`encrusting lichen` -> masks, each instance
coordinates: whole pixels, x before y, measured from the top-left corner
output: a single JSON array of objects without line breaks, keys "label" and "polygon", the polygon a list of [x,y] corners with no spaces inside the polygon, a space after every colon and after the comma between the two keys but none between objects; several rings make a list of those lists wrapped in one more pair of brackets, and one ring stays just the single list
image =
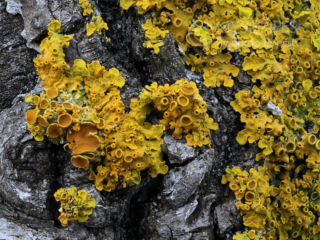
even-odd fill
[{"label": "encrusting lichen", "polygon": [[[41,44],[42,55],[38,55],[34,62],[46,93],[42,93],[38,96],[27,95],[25,101],[36,107],[26,112],[26,119],[32,135],[38,141],[42,141],[46,135],[55,143],[65,143],[64,149],[72,154],[71,161],[75,167],[91,170],[89,179],[95,182],[97,190],[113,191],[120,182],[123,187],[139,184],[141,180],[140,171],[147,169],[152,178],[168,172],[168,167],[162,159],[161,145],[163,144],[162,135],[167,128],[175,129],[174,137],[181,138],[183,133],[187,133],[187,143],[191,146],[211,145],[208,137],[211,129],[217,129],[218,125],[206,114],[206,104],[201,97],[195,83],[181,79],[172,85],[158,86],[154,84],[146,87],[149,91],[145,90],[140,94],[139,99],[132,99],[130,105],[131,111],[126,115],[125,107],[121,100],[119,88],[124,87],[125,81],[117,69],[113,68],[107,71],[96,60],[89,64],[80,59],[75,60],[72,68],[65,63],[63,49],[67,47],[72,37],[60,34],[61,23],[54,19],[49,25],[49,37],[43,40]],[[165,112],[164,118],[159,125],[152,125],[144,120],[151,111],[153,105],[157,110]]]},{"label": "encrusting lichen", "polygon": [[58,218],[62,226],[64,227],[68,226],[68,222],[75,221],[84,222],[88,220],[88,216],[92,214],[92,208],[96,208],[96,200],[92,198],[90,194],[89,194],[84,190],[79,190],[78,192],[76,187],[68,189],[61,188],[54,193],[55,200],[62,203],[59,211],[60,215]]}]

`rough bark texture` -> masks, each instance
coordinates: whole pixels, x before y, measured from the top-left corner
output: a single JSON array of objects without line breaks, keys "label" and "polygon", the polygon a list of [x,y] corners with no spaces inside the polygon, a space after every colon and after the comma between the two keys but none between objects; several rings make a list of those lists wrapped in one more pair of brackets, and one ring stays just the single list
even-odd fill
[{"label": "rough bark texture", "polygon": [[[258,146],[250,145],[240,146],[235,139],[238,132],[243,129],[239,115],[229,106],[236,92],[251,87],[250,79],[241,71],[232,88],[206,88],[199,73],[190,71],[171,36],[167,36],[159,54],[155,55],[143,47],[144,32],[141,26],[149,15],[138,15],[134,8],[124,12],[117,0],[90,0],[96,15],[101,15],[108,24],[110,30],[105,34],[111,38],[111,43],[107,43],[104,36],[100,36],[96,33],[89,38],[85,33],[85,27],[90,18],[83,17],[77,0],[0,0],[0,191],[0,239],[131,239],[177,239],[181,240],[202,239],[231,239],[234,232],[242,229],[242,221],[239,213],[235,207],[233,194],[226,185],[221,185],[221,177],[227,167],[238,166],[244,168],[252,167],[255,163],[254,158]],[[88,181],[88,171],[75,169],[70,161],[70,156],[63,149],[47,140],[39,143],[33,139],[26,125],[24,114],[30,107],[22,101],[27,93],[39,94],[43,90],[34,68],[32,59],[36,57],[40,41],[46,36],[48,23],[54,18],[62,22],[62,32],[75,35],[66,53],[67,64],[73,65],[74,59],[81,58],[88,63],[96,59],[108,69],[114,67],[119,69],[126,82],[121,95],[127,109],[131,99],[137,97],[145,85],[156,81],[160,84],[173,83],[181,78],[195,81],[200,89],[200,93],[208,105],[208,113],[219,125],[219,129],[210,135],[212,148],[203,147],[195,149],[186,145],[185,141],[173,139],[170,135],[165,135],[163,149],[165,159],[170,168],[168,174],[153,179],[146,173],[142,173],[142,182],[137,186],[114,190],[110,193],[97,191],[93,183]],[[53,193],[61,187],[75,187],[87,190],[97,201],[97,206],[87,222],[83,223],[73,222],[63,229],[57,219],[59,206],[53,198]],[[155,114],[147,119],[153,123],[158,123],[159,117]],[[233,63],[241,69],[242,59],[233,59]]]}]

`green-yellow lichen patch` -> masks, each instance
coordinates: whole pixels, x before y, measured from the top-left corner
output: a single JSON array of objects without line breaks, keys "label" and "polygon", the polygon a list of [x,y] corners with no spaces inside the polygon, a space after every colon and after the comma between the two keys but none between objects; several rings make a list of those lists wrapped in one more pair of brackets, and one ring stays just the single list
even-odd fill
[{"label": "green-yellow lichen patch", "polygon": [[145,35],[147,39],[143,44],[144,47],[153,49],[155,54],[158,54],[160,50],[159,47],[163,46],[163,41],[169,31],[167,30],[162,30],[158,27],[153,24],[151,20],[148,19],[144,25],[142,25],[142,28],[146,31],[145,34]]},{"label": "green-yellow lichen patch", "polygon": [[83,16],[89,15],[89,14],[93,13],[93,10],[90,3],[89,4],[87,0],[79,0],[79,3],[80,5],[83,9]]},{"label": "green-yellow lichen patch", "polygon": [[94,16],[92,17],[92,21],[89,25],[89,23],[87,23],[87,36],[91,36],[95,31],[100,35],[102,34],[102,30],[104,29],[107,30],[109,29],[107,25],[104,21],[100,16]]},{"label": "green-yellow lichen patch", "polygon": [[96,208],[96,200],[92,198],[90,194],[89,194],[84,190],[79,190],[78,192],[76,187],[68,189],[61,188],[54,193],[55,200],[61,203],[60,211],[60,215],[58,218],[62,226],[64,227],[68,226],[68,222],[74,221],[85,222],[87,221],[89,217],[92,213],[92,208]]}]

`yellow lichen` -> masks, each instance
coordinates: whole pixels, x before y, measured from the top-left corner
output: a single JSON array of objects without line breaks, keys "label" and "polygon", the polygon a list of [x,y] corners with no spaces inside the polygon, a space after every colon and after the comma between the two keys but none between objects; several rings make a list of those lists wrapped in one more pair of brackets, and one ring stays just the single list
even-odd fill
[{"label": "yellow lichen", "polygon": [[107,25],[104,21],[100,16],[93,16],[92,19],[93,21],[89,24],[88,22],[87,25],[87,36],[91,36],[96,30],[100,36],[103,33],[101,32],[103,29],[107,30],[109,29]]},{"label": "yellow lichen", "polygon": [[[268,0],[258,1],[188,1],[166,0],[162,1],[120,0],[121,8],[128,9],[133,3],[137,5],[139,15],[152,10],[152,18],[142,26],[146,31],[147,41],[153,39],[158,41],[144,45],[158,52],[163,39],[159,31],[169,31],[179,47],[192,71],[203,73],[204,85],[208,87],[231,87],[235,84],[233,78],[239,75],[239,65],[233,65],[236,61],[229,52],[238,53],[243,56],[242,70],[248,74],[255,85],[252,89],[238,92],[230,105],[241,114],[241,122],[246,123],[245,129],[239,132],[236,139],[241,144],[257,142],[262,151],[256,155],[256,161],[263,160],[265,167],[259,169],[258,174],[269,178],[263,180],[250,171],[251,177],[240,171],[229,178],[229,186],[239,199],[237,205],[244,217],[244,224],[254,229],[247,233],[235,235],[234,239],[307,239],[317,239],[316,235],[320,231],[319,208],[318,203],[313,202],[307,206],[297,202],[309,202],[305,195],[316,196],[314,189],[320,189],[317,184],[320,160],[320,141],[317,137],[320,129],[320,109],[318,80],[320,75],[320,45],[319,18],[320,4],[316,1],[272,1]],[[154,84],[147,88],[152,94],[153,104],[157,110],[164,111],[164,118],[161,122],[165,127],[174,129],[174,136],[180,138],[182,134],[191,131],[188,136],[198,131],[190,127],[199,124],[193,115],[202,114],[200,109],[188,109],[195,101],[186,93],[178,94],[169,86],[159,87]],[[258,187],[253,189],[247,182],[252,177],[249,183],[256,182]],[[292,25],[293,19],[300,27],[293,30]],[[306,124],[314,125],[311,133]],[[196,145],[198,141],[192,141],[187,144]],[[280,178],[281,185],[276,184]],[[237,174],[237,181],[233,178]],[[287,188],[282,188],[283,183]]]},{"label": "yellow lichen", "polygon": [[89,14],[93,13],[93,9],[91,8],[91,4],[87,2],[89,1],[86,0],[79,0],[79,2],[80,6],[84,9],[83,14],[83,16],[89,15]]},{"label": "yellow lichen", "polygon": [[[168,167],[162,159],[161,147],[163,143],[162,134],[168,128],[175,129],[173,136],[177,138],[182,138],[182,133],[187,133],[186,137],[188,145],[193,146],[210,145],[209,134],[212,129],[217,130],[218,126],[207,114],[206,104],[201,97],[195,83],[181,79],[171,86],[167,85],[158,87],[157,85],[145,86],[149,91],[145,90],[140,94],[139,99],[132,99],[130,106],[131,111],[126,114],[124,105],[121,100],[119,88],[124,87],[125,81],[118,70],[114,68],[107,70],[97,61],[87,64],[81,59],[75,60],[72,68],[68,71],[69,67],[63,70],[55,68],[57,74],[42,68],[46,66],[38,59],[46,59],[52,52],[51,48],[59,59],[59,63],[64,64],[64,57],[62,49],[67,43],[63,45],[61,40],[65,39],[63,34],[58,33],[61,24],[55,20],[49,24],[49,37],[41,44],[44,55],[39,55],[35,63],[46,91],[39,96],[28,95],[24,100],[37,108],[27,111],[26,118],[31,133],[37,141],[43,141],[45,135],[57,143],[67,141],[63,148],[72,154],[71,161],[74,166],[78,168],[90,169],[89,179],[94,182],[98,190],[113,191],[120,181],[123,187],[139,184],[141,180],[140,171],[147,169],[152,178],[168,172]],[[159,125],[152,125],[144,120],[151,111],[153,105],[157,110],[165,112],[164,118]],[[54,45],[58,44],[59,48]]]},{"label": "yellow lichen", "polygon": [[167,128],[174,129],[173,136],[177,139],[181,139],[183,133],[187,133],[186,139],[188,145],[196,147],[196,146],[211,145],[208,137],[210,134],[210,130],[216,130],[219,126],[207,115],[207,105],[200,95],[195,83],[191,81],[189,82],[182,78],[173,85],[158,86],[156,82],[149,86],[145,86],[151,92],[154,106],[158,111],[164,111],[163,119],[159,122]]},{"label": "yellow lichen", "polygon": [[70,35],[63,35],[59,34],[61,28],[61,24],[58,20],[54,20],[50,23],[48,37],[44,39],[40,45],[40,49],[43,53],[43,55],[38,55],[37,59],[34,60],[34,64],[37,69],[38,74],[42,81],[41,86],[48,91],[48,97],[53,100],[58,94],[58,90],[62,90],[66,88],[67,81],[67,77],[65,75],[65,71],[70,69],[69,65],[65,62],[64,57],[63,48],[69,47],[69,42],[73,37]]},{"label": "yellow lichen", "polygon": [[[318,29],[318,24],[314,22],[319,11],[319,3],[312,0],[310,9],[305,8],[302,1],[273,2],[267,1],[256,2],[252,15],[243,12],[239,15],[252,16],[252,24],[247,25],[243,23],[241,28],[234,27],[238,31],[237,38],[243,42],[246,41],[246,48],[240,43],[239,53],[244,56],[243,69],[255,84],[251,90],[241,91],[235,95],[236,100],[230,103],[233,109],[241,114],[241,122],[246,123],[246,128],[238,133],[237,140],[239,144],[252,143],[258,140],[258,146],[263,150],[255,156],[257,161],[264,160],[264,167],[259,167],[258,171],[251,169],[248,173],[237,168],[225,170],[229,173],[222,178],[222,184],[229,182],[229,186],[236,196],[236,205],[243,217],[244,225],[253,229],[247,233],[235,235],[233,239],[253,239],[253,231],[262,239],[318,239],[318,234],[320,230],[319,209],[318,205],[320,161],[320,142],[317,137],[320,122],[318,115],[320,114],[319,89],[318,83],[320,71]],[[290,19],[285,16],[300,22],[301,26],[294,32],[289,28],[282,25],[275,28],[275,21],[281,20],[284,24]],[[312,133],[307,127],[307,122],[313,125]],[[253,181],[258,185],[254,189],[250,186]],[[202,69],[200,64],[197,68]]]},{"label": "yellow lichen", "polygon": [[64,227],[68,226],[68,222],[75,221],[83,222],[87,221],[89,217],[92,213],[92,208],[96,208],[96,200],[92,198],[90,194],[89,194],[84,190],[79,190],[78,192],[76,187],[68,189],[61,188],[54,193],[55,200],[62,203],[59,211],[60,215],[58,218],[62,226]]},{"label": "yellow lichen", "polygon": [[158,26],[153,25],[152,21],[148,19],[144,25],[142,25],[142,28],[146,31],[145,34],[145,35],[147,39],[143,44],[144,47],[146,48],[150,48],[154,49],[154,53],[157,54],[159,53],[159,47],[163,46],[163,40],[168,32],[170,31],[166,30],[162,30],[157,27]]}]

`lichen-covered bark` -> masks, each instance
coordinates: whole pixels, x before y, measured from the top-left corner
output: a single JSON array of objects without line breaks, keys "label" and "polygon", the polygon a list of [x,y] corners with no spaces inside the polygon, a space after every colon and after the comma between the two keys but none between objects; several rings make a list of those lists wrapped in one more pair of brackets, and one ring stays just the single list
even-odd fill
[{"label": "lichen-covered bark", "polygon": [[[135,10],[124,11],[116,0],[99,0],[91,1],[95,15],[101,15],[110,27],[106,34],[111,39],[110,43],[96,33],[89,37],[85,33],[85,27],[90,18],[83,17],[77,0],[0,0],[0,179],[0,239],[11,239],[18,236],[22,239],[177,239],[231,239],[235,230],[241,229],[242,223],[238,212],[233,204],[234,196],[227,186],[221,185],[221,177],[226,167],[238,166],[243,168],[255,165],[254,157],[257,151],[256,146],[241,146],[234,140],[239,130],[243,128],[239,117],[230,106],[236,92],[251,87],[250,79],[241,71],[232,88],[206,88],[199,73],[190,71],[174,42],[171,35],[167,36],[158,56],[143,48],[144,32],[141,26],[149,15],[138,15]],[[130,99],[138,97],[144,85],[157,81],[159,84],[172,83],[182,78],[196,82],[202,96],[208,105],[208,113],[219,125],[219,130],[212,132],[211,139],[212,148],[203,147],[195,149],[187,146],[185,140],[174,140],[169,135],[164,137],[163,153],[170,170],[166,175],[153,179],[146,173],[142,173],[142,181],[139,185],[116,190],[110,193],[97,191],[93,183],[88,181],[88,171],[75,169],[63,149],[47,140],[39,143],[34,140],[27,129],[24,114],[29,107],[23,101],[25,94],[39,94],[42,90],[32,60],[36,57],[39,44],[46,35],[48,22],[57,18],[62,24],[62,31],[67,34],[73,34],[74,38],[65,53],[67,63],[73,65],[74,59],[83,58],[88,64],[95,59],[108,69],[112,67],[118,68],[127,82],[121,91],[121,98],[129,110]],[[53,193],[61,187],[75,187],[88,191],[97,201],[97,206],[86,223],[73,222],[63,229],[57,219],[59,206],[53,198]],[[152,123],[159,123],[160,115],[155,112],[147,119]],[[234,58],[233,63],[241,69],[242,59]]]}]

